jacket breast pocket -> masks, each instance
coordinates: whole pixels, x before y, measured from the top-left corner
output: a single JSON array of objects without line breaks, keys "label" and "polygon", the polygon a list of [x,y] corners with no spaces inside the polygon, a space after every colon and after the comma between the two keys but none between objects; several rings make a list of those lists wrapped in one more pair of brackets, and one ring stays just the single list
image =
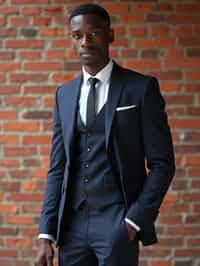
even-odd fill
[{"label": "jacket breast pocket", "polygon": [[125,109],[117,111],[116,109],[116,121],[118,125],[118,126],[123,127],[129,128],[129,127],[137,124],[139,116],[139,112],[138,108],[132,108],[128,109]]}]

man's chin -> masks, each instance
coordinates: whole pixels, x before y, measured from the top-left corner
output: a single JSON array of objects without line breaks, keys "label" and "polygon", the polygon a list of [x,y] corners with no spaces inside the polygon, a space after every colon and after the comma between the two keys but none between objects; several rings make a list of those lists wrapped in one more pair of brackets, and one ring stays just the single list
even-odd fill
[{"label": "man's chin", "polygon": [[95,60],[92,58],[88,56],[89,57],[81,57],[80,60],[81,64],[85,66],[91,66],[95,65]]}]

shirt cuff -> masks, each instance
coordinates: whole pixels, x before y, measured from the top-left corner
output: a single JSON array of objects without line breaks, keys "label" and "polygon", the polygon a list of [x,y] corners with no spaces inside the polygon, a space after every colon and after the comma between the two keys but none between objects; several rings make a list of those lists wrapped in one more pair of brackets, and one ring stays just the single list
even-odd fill
[{"label": "shirt cuff", "polygon": [[126,218],[125,217],[125,221],[131,225],[133,228],[134,226],[134,229],[138,232],[142,229],[132,221],[130,219]]},{"label": "shirt cuff", "polygon": [[52,241],[53,243],[55,241],[53,236],[48,234],[44,234],[42,233],[38,235],[38,239],[47,239]]}]

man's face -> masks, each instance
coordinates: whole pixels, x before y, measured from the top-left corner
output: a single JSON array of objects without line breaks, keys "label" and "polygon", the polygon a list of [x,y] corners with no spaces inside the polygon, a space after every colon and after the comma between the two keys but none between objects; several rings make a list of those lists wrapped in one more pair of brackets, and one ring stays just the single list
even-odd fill
[{"label": "man's face", "polygon": [[85,15],[78,15],[73,17],[70,22],[70,29],[73,42],[73,45],[78,56],[81,61],[82,65],[86,67],[95,69],[103,67],[107,63],[109,55],[109,44],[113,41],[114,37],[113,30],[108,27],[102,18],[96,15],[90,14]]}]

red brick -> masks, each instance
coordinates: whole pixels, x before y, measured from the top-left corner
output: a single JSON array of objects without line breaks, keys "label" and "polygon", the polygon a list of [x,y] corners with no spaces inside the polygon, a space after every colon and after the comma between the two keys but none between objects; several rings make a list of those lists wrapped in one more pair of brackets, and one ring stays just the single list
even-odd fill
[{"label": "red brick", "polygon": [[198,59],[193,59],[189,58],[178,59],[174,60],[173,58],[168,58],[164,63],[165,67],[170,68],[199,68],[200,66],[200,60]]},{"label": "red brick", "polygon": [[24,181],[22,185],[23,192],[24,191],[31,191],[29,192],[33,191],[31,192],[37,191],[38,186],[38,182],[34,181]]},{"label": "red brick", "polygon": [[200,71],[199,71],[193,70],[195,71],[191,71],[185,72],[185,78],[188,80],[200,80]]},{"label": "red brick", "polygon": [[170,82],[160,82],[161,91],[166,92],[172,92],[176,93],[180,92],[181,88],[180,84],[169,81]]},{"label": "red brick", "polygon": [[26,169],[28,170],[20,170],[16,169],[18,170],[9,170],[8,173],[9,176],[13,178],[11,179],[22,179],[27,177],[27,176],[31,177],[32,176],[30,170]]},{"label": "red brick", "polygon": [[[11,159],[7,160],[9,159],[3,159],[5,160],[1,160],[0,164],[2,167],[11,168],[18,168],[20,164],[19,161],[20,160],[9,160]],[[16,144],[15,142],[14,144]],[[10,142],[9,143],[10,145]]]},{"label": "red brick", "polygon": [[188,215],[185,219],[185,223],[190,224],[199,224],[200,222],[200,215]]},{"label": "red brick", "polygon": [[51,18],[49,17],[35,16],[34,15],[32,22],[33,25],[36,26],[46,26],[50,25],[51,21]]},{"label": "red brick", "polygon": [[175,119],[177,120],[171,119],[170,122],[171,126],[177,128],[188,128],[192,129],[190,128],[196,129],[194,128],[198,129],[200,126],[200,120],[198,119],[191,119],[193,120],[185,119],[180,119],[182,120]]},{"label": "red brick", "polygon": [[54,86],[27,86],[24,88],[25,94],[42,94],[40,93],[45,94],[54,93],[56,89]]},{"label": "red brick", "polygon": [[[16,247],[20,248],[25,247],[31,247],[33,243],[31,239],[32,238],[25,237],[27,238],[11,238],[6,240],[6,243],[8,247]],[[27,219],[26,217],[23,218]],[[18,221],[17,219],[16,221]]]},{"label": "red brick", "polygon": [[68,81],[72,80],[73,76],[73,74],[69,73],[57,73],[59,74],[54,74],[52,77],[52,81],[58,84],[63,83],[70,82]]},{"label": "red brick", "polygon": [[18,70],[20,68],[20,64],[18,62],[14,62],[10,63],[12,62],[9,62],[5,63],[0,63],[0,70],[1,72],[14,71]]},{"label": "red brick", "polygon": [[44,107],[48,108],[50,108],[48,107],[53,108],[54,104],[54,98],[52,97],[47,97],[49,98],[45,98],[44,101]]},{"label": "red brick", "polygon": [[41,57],[41,53],[38,51],[23,51],[19,53],[19,55],[21,59],[29,60],[33,61],[31,60],[39,60]]},{"label": "red brick", "polygon": [[36,15],[40,14],[41,10],[41,9],[42,8],[38,7],[30,6],[32,7],[26,6],[23,8],[22,9],[22,14],[25,15],[29,16],[32,15]]},{"label": "red brick", "polygon": [[157,261],[152,261],[151,266],[170,266],[171,265],[169,261],[159,260],[155,260]]},{"label": "red brick", "polygon": [[23,212],[26,213],[30,213],[30,214],[34,213],[39,214],[41,210],[41,207],[37,204],[38,205],[31,204],[27,204],[23,206]]},{"label": "red brick", "polygon": [[192,177],[199,177],[200,175],[200,168],[192,168],[190,167],[189,171],[189,175]]},{"label": "red brick", "polygon": [[186,13],[186,14],[190,13],[194,14],[195,13],[199,14],[200,6],[200,4],[196,3],[192,4],[185,3],[187,4],[177,4],[176,7],[176,11],[179,13]]},{"label": "red brick", "polygon": [[54,39],[56,40],[52,40],[51,48],[63,48],[70,47],[71,45],[71,40],[69,39]]},{"label": "red brick", "polygon": [[161,63],[159,61],[155,60],[148,59],[150,60],[144,60],[132,61],[128,61],[125,63],[125,67],[126,66],[129,68],[134,70],[139,69],[147,70],[148,68],[148,70],[153,69],[160,69]]},{"label": "red brick", "polygon": [[5,78],[6,78],[4,73],[0,73],[0,81],[1,83],[5,83]]},{"label": "red brick", "polygon": [[159,220],[161,224],[169,224],[167,225],[172,224],[182,224],[182,216],[178,215],[173,216],[171,215],[168,216],[164,215],[160,217]]},{"label": "red brick", "polygon": [[166,102],[169,104],[184,105],[188,105],[193,103],[194,102],[194,98],[195,97],[191,96],[186,95],[188,96],[182,95],[184,96],[165,96]]},{"label": "red brick", "polygon": [[200,238],[190,238],[192,239],[188,239],[187,242],[188,247],[195,246],[196,247],[200,247]]},{"label": "red brick", "polygon": [[[13,250],[9,249],[7,250],[3,249],[5,250],[0,250],[0,256],[1,258],[10,257],[16,257],[18,253],[17,254],[17,250]],[[4,265],[3,263],[2,265]]]},{"label": "red brick", "polygon": [[199,251],[198,249],[194,250],[196,249],[190,249],[186,248],[188,249],[179,249],[175,250],[175,256],[183,258],[184,257],[189,257],[189,256],[193,258],[196,257],[198,258],[199,256]]},{"label": "red brick", "polygon": [[0,228],[0,235],[2,236],[6,235],[4,236],[16,235],[16,229],[8,228],[9,227],[6,228],[5,226],[4,228]]},{"label": "red brick", "polygon": [[0,7],[0,14],[11,15],[18,14],[19,13],[19,9],[16,7],[9,6],[5,7]]},{"label": "red brick", "polygon": [[197,233],[200,229],[200,227],[199,226],[193,227],[195,226],[178,225],[177,226],[173,226],[168,228],[166,233],[172,235],[176,235],[177,237],[182,235],[183,236],[189,236],[196,235]]},{"label": "red brick", "polygon": [[42,62],[35,62],[31,63],[25,63],[24,69],[30,71],[52,71],[61,70],[61,65],[60,63],[56,63],[50,62],[52,63]]},{"label": "red brick", "polygon": [[126,23],[132,25],[137,24],[141,25],[144,22],[145,18],[144,14],[138,13],[140,14],[135,14],[134,16],[132,15],[121,16],[121,23]]},{"label": "red brick", "polygon": [[128,4],[124,3],[126,4],[122,3],[118,3],[117,5],[115,4],[107,4],[106,6],[106,10],[107,8],[108,12],[111,12],[115,14],[115,15],[118,14],[127,14],[129,10],[129,8]]},{"label": "red brick", "polygon": [[26,131],[31,132],[40,130],[39,129],[39,122],[35,122],[31,121],[33,122],[16,122],[14,123],[10,122],[4,123],[4,126],[3,127],[5,131]]},{"label": "red brick", "polygon": [[191,38],[191,37],[189,38],[185,38],[179,39],[178,45],[181,46],[195,46],[199,47],[200,45],[200,38],[195,37]]},{"label": "red brick", "polygon": [[156,3],[156,5],[154,9],[154,10],[158,12],[169,12],[172,13],[170,12],[174,10],[174,9],[173,5],[169,3],[164,3],[166,2],[162,3]]},{"label": "red brick", "polygon": [[18,207],[15,205],[7,205],[9,204],[5,205],[0,204],[0,213],[11,214],[16,214],[18,211]]},{"label": "red brick", "polygon": [[[49,157],[51,149],[52,117],[55,90],[58,85],[68,81],[79,74],[81,65],[73,49],[71,39],[68,34],[67,18],[71,10],[78,4],[89,2],[86,0],[35,0],[0,0],[0,110],[0,157],[0,266],[30,266],[36,256],[36,242],[39,217],[44,194],[49,163]],[[116,39],[110,49],[110,56],[119,63],[134,70],[157,77],[165,100],[173,137],[176,162],[176,175],[160,209],[160,214],[156,224],[159,242],[156,246],[141,248],[140,266],[192,266],[200,263],[197,251],[200,245],[198,233],[200,230],[199,226],[200,200],[199,196],[200,180],[200,135],[199,110],[200,98],[200,51],[199,46],[200,26],[200,3],[196,0],[173,1],[141,0],[125,0],[121,1],[103,0],[102,5],[109,9]]]},{"label": "red brick", "polygon": [[8,147],[4,148],[4,152],[6,156],[30,156],[35,155],[37,150],[36,147],[30,147],[24,148],[26,147],[21,147],[15,146],[17,147],[11,146],[13,147]]},{"label": "red brick", "polygon": [[[23,202],[33,202],[31,201],[37,202],[41,202],[41,201],[43,198],[43,194],[39,193],[25,193],[19,192],[21,193],[12,193],[12,194],[8,196],[8,200],[12,201]],[[9,223],[18,224],[33,224],[33,221],[31,217],[29,216],[19,216],[18,219],[18,221],[13,218],[17,218],[15,217],[8,217],[7,220]]]},{"label": "red brick", "polygon": [[4,191],[9,192],[18,192],[20,188],[20,183],[18,182],[13,182],[15,181],[10,182],[6,181],[8,182],[1,182],[0,185],[1,183],[1,187]]},{"label": "red brick", "polygon": [[28,24],[28,18],[24,17],[11,17],[11,26],[17,27],[21,26],[19,27],[23,26],[27,26]]},{"label": "red brick", "polygon": [[45,58],[48,60],[56,59],[59,60],[64,58],[65,56],[65,51],[63,50],[56,50],[52,49],[54,50],[48,50],[45,55]]},{"label": "red brick", "polygon": [[182,165],[185,166],[196,166],[200,165],[200,156],[196,155],[198,156],[190,155],[186,155],[188,156],[183,157],[182,161]]},{"label": "red brick", "polygon": [[64,34],[64,28],[43,28],[39,31],[39,35],[43,37],[56,37],[63,36]]},{"label": "red brick", "polygon": [[17,118],[17,112],[13,111],[0,111],[0,120],[16,120]]},{"label": "red brick", "polygon": [[26,40],[21,40],[17,39],[19,40],[9,39],[11,40],[6,40],[6,43],[5,44],[7,48],[17,49],[26,48],[30,49],[31,48],[43,48],[43,41],[39,40],[32,39]]},{"label": "red brick", "polygon": [[174,29],[173,30],[174,36],[176,37],[180,37],[185,38],[187,36],[192,38],[192,25],[175,25]]},{"label": "red brick", "polygon": [[5,135],[0,135],[0,144],[8,144],[12,145],[10,144],[14,145],[19,143],[19,137],[17,135],[13,135],[7,134]]},{"label": "red brick", "polygon": [[198,15],[185,15],[179,14],[181,15],[170,15],[168,18],[168,22],[171,24],[198,24],[200,21],[200,19]]},{"label": "red brick", "polygon": [[9,106],[26,107],[30,107],[35,105],[37,101],[36,97],[30,96],[12,96],[8,95],[10,96],[5,96],[4,100],[6,105]]},{"label": "red brick", "polygon": [[137,39],[135,43],[136,43],[136,47],[141,48],[148,48],[153,47],[151,48],[156,48],[160,47],[158,48],[172,47],[174,43],[174,41],[172,39],[168,38],[160,38],[152,39],[148,39],[144,38],[146,39]]},{"label": "red brick", "polygon": [[[11,0],[11,3],[14,4],[31,4],[32,6],[33,2],[32,0]],[[34,4],[48,4],[49,1],[47,0],[34,0]]]},{"label": "red brick", "polygon": [[39,144],[37,145],[42,144],[50,144],[51,138],[51,136],[47,136],[48,135],[44,136],[24,136],[23,138],[23,142],[22,142],[24,145],[29,144],[37,144],[35,145]]},{"label": "red brick", "polygon": [[6,21],[4,16],[0,16],[0,26],[4,26],[5,25],[5,21]]}]

